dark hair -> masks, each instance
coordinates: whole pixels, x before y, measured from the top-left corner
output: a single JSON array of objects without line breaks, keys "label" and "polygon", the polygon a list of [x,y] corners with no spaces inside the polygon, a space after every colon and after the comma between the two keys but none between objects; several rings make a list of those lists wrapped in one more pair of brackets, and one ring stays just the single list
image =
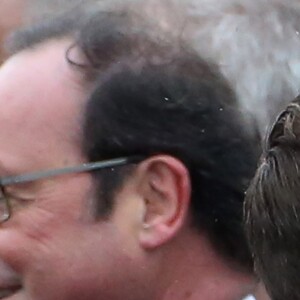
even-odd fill
[{"label": "dark hair", "polygon": [[260,165],[247,193],[245,205],[245,221],[248,236],[254,256],[257,271],[262,278],[271,297],[275,300],[287,299],[292,300],[300,299],[300,281],[299,277],[300,269],[300,203],[299,199],[300,189],[300,98],[297,98],[280,114],[267,137]]},{"label": "dark hair", "polygon": [[[141,155],[149,156],[161,153],[171,155],[181,160],[188,168],[192,185],[191,210],[195,226],[206,231],[217,251],[248,271],[252,269],[252,262],[242,227],[242,210],[244,193],[249,179],[253,174],[257,158],[257,143],[244,132],[234,93],[214,66],[202,60],[178,39],[174,40],[166,36],[151,24],[143,22],[142,17],[124,12],[104,12],[96,14],[85,22],[78,21],[71,27],[62,28],[67,34],[71,33],[75,38],[75,47],[79,48],[86,58],[85,64],[69,60],[71,64],[77,66],[86,76],[86,80],[93,86],[86,109],[83,146],[88,158],[92,161],[121,156]],[[123,169],[114,169],[113,172],[100,172],[100,181],[102,196],[99,202],[100,212],[108,212],[112,206],[112,192],[124,179]],[[54,26],[48,25],[48,30],[43,27],[23,33],[15,38],[19,43],[17,50],[22,49],[22,41],[42,41],[41,37],[47,36],[60,24],[56,20]]]}]

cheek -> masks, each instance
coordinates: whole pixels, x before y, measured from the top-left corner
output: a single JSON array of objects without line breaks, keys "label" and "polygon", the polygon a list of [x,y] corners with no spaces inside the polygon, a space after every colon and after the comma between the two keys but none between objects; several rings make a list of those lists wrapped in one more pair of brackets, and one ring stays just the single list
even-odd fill
[{"label": "cheek", "polygon": [[[19,231],[7,232],[10,238],[10,247],[6,248],[11,262],[17,263],[24,281],[24,289],[27,299],[36,300],[80,300],[84,299],[95,300],[101,299],[118,300],[125,299],[138,300],[142,299],[150,281],[145,275],[148,269],[140,255],[139,250],[125,245],[128,238],[116,228],[115,224],[102,222],[97,224],[85,223],[57,223],[51,229],[50,233],[39,233],[39,239],[30,238]],[[147,291],[148,296],[153,291]],[[1,239],[0,241],[0,252],[1,250]]]},{"label": "cheek", "polygon": [[27,285],[32,299],[41,299],[46,300],[54,299],[58,300],[77,299],[99,299],[100,294],[102,299],[120,299],[120,292],[124,290],[128,284],[128,272],[132,263],[126,254],[122,250],[117,238],[110,230],[104,230],[92,235],[90,230],[75,230],[67,235],[61,233],[46,244],[46,248],[36,256],[31,270],[26,277]]},{"label": "cheek", "polygon": [[[79,300],[86,299],[93,300],[104,299],[115,300],[127,299],[138,300],[143,299],[143,294],[146,289],[145,285],[149,281],[144,276],[147,269],[142,260],[140,250],[135,243],[129,240],[130,232],[125,231],[118,227],[118,223],[113,220],[109,222],[93,222],[90,215],[82,212],[87,210],[87,190],[83,191],[81,185],[79,189],[75,186],[68,188],[69,193],[59,194],[59,188],[50,189],[40,197],[40,200],[27,209],[21,210],[7,223],[7,229],[0,232],[0,257],[6,256],[7,260],[23,275],[25,292],[28,299],[35,300]],[[6,233],[7,238],[2,234]]]},{"label": "cheek", "polygon": [[72,236],[74,230],[78,230],[78,227],[83,226],[91,222],[91,217],[92,189],[89,180],[85,178],[74,185],[74,180],[66,180],[58,184],[53,184],[49,183],[42,188],[34,196],[33,201],[26,206],[13,211],[13,215],[9,225],[17,228],[29,239],[34,243],[43,244],[47,244],[49,240],[55,239],[55,236],[62,234],[68,236]]}]

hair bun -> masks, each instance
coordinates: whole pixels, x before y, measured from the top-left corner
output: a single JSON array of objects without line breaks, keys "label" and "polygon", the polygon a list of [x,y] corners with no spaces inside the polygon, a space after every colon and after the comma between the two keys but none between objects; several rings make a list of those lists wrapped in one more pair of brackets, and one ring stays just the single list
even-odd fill
[{"label": "hair bun", "polygon": [[279,115],[271,128],[270,133],[268,136],[267,144],[268,148],[276,147],[280,141],[281,143],[283,140],[288,141],[299,139],[300,143],[300,96],[297,96],[286,108],[283,112]]}]

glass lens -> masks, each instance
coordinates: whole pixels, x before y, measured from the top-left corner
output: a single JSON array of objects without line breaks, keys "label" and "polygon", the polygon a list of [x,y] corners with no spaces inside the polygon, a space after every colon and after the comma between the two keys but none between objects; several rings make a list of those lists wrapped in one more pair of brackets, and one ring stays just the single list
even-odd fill
[{"label": "glass lens", "polygon": [[6,198],[2,187],[0,187],[0,222],[3,222],[7,220],[10,216],[10,208]]}]

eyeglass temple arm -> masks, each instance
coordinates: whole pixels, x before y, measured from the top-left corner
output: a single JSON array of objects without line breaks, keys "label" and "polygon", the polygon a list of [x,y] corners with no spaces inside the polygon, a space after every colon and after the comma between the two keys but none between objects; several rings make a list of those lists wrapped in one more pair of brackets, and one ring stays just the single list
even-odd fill
[{"label": "eyeglass temple arm", "polygon": [[30,182],[37,180],[66,174],[75,173],[88,172],[100,169],[111,168],[128,164],[128,163],[132,163],[140,161],[143,157],[134,156],[132,157],[123,157],[104,161],[85,163],[81,165],[62,168],[58,169],[41,171],[23,174],[21,175],[5,177],[0,179],[0,185],[4,186],[23,183]]}]

